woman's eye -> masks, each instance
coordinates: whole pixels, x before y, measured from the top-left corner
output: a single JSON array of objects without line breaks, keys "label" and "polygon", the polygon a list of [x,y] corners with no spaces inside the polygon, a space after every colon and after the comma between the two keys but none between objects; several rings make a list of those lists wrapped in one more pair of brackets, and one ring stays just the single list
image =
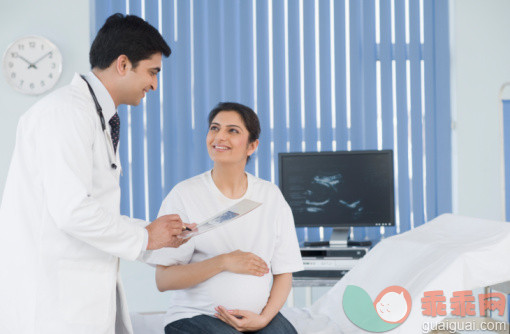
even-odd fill
[{"label": "woman's eye", "polygon": [[218,127],[216,126],[211,126],[210,129],[210,131],[214,131],[218,130]]},{"label": "woman's eye", "polygon": [[230,129],[230,132],[234,133],[238,133],[240,132],[236,129]]}]

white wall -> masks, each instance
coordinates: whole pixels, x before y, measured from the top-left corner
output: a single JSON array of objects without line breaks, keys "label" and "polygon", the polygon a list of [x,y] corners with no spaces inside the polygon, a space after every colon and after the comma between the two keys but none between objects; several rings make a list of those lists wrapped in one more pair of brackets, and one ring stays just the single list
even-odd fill
[{"label": "white wall", "polygon": [[500,220],[504,219],[503,185],[501,116],[498,95],[501,85],[510,79],[510,0],[453,0],[451,4],[452,52],[452,77],[453,81],[452,92],[454,130],[453,153],[454,167],[453,171],[454,185],[454,212],[464,215],[483,218]]},{"label": "white wall", "polygon": [[[8,46],[18,38],[28,35],[41,35],[53,42],[61,51],[63,58],[63,70],[62,75],[55,88],[62,86],[69,82],[75,72],[85,72],[89,70],[88,59],[88,51],[90,44],[90,29],[89,0],[73,0],[69,1],[49,0],[0,0],[0,56],[4,53]],[[16,129],[19,117],[25,111],[40,98],[19,93],[8,85],[2,73],[0,79],[0,195],[3,191],[11,157],[14,146]]]}]

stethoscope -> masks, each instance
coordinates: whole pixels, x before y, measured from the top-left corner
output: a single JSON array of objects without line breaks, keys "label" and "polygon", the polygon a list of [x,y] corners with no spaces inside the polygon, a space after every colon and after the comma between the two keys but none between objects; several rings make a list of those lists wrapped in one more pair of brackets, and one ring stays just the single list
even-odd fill
[{"label": "stethoscope", "polygon": [[[84,75],[81,75],[81,77],[86,83],[95,104],[96,110],[101,122],[102,129],[107,141],[107,149],[110,162],[110,165],[112,169],[117,169],[115,153],[113,151],[112,153],[113,143],[110,134],[108,133],[106,128],[106,124],[102,111],[102,109],[92,88],[91,86],[86,79]],[[108,146],[108,142],[112,144]]]}]

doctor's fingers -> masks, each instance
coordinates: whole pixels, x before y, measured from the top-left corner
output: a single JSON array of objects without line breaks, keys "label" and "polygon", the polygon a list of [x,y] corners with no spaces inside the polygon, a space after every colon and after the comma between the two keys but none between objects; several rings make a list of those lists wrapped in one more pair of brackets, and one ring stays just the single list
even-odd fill
[{"label": "doctor's fingers", "polygon": [[160,219],[168,223],[175,224],[181,224],[181,227],[183,223],[179,215],[175,214],[170,214],[168,215],[164,215],[159,217],[158,219]]},{"label": "doctor's fingers", "polygon": [[197,225],[196,223],[190,223],[192,224],[187,223],[183,223],[183,225],[186,229],[186,227],[193,231],[194,230],[196,229]]},{"label": "doctor's fingers", "polygon": [[174,237],[181,234],[183,232],[182,225],[174,225],[168,224],[166,227],[166,229],[169,233],[171,237]]},{"label": "doctor's fingers", "polygon": [[168,220],[164,221],[164,226],[171,234],[172,235],[178,235],[182,233],[184,224],[183,224],[181,220],[180,219],[178,220]]},{"label": "doctor's fingers", "polygon": [[173,237],[171,241],[170,242],[167,247],[177,248],[183,244],[190,240],[190,238],[182,239],[184,238],[177,237]]}]

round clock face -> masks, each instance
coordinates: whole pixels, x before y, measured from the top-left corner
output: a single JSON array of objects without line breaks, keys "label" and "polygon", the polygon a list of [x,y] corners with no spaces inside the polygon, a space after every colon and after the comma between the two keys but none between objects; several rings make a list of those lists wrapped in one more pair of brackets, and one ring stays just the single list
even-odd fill
[{"label": "round clock face", "polygon": [[60,52],[54,44],[45,38],[37,36],[28,36],[17,40],[9,46],[4,55],[3,60],[3,64],[4,74],[9,84],[15,89],[26,94],[36,95],[44,93],[53,87],[60,77],[62,70],[62,57]]}]

